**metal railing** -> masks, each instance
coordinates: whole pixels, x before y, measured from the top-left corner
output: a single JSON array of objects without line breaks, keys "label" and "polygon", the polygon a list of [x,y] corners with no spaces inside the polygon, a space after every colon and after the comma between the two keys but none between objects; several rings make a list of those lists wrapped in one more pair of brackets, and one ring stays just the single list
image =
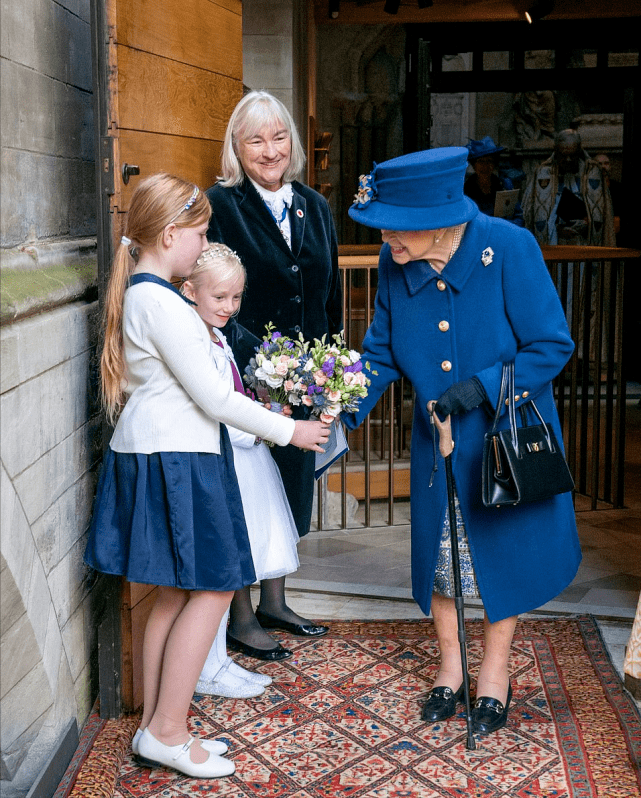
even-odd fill
[{"label": "metal railing", "polygon": [[[604,504],[614,508],[622,506],[624,501],[625,413],[625,385],[623,369],[623,299],[625,268],[638,268],[639,249],[555,246],[543,248],[543,254],[565,310],[573,339],[577,345],[573,356],[554,384],[568,462],[576,483],[576,494],[587,499],[591,510]],[[388,526],[407,522],[407,517],[396,521],[396,504],[409,498],[409,450],[412,427],[413,390],[408,380],[402,379],[390,386],[360,428],[348,434],[350,452],[330,470],[326,482],[319,485],[316,522],[319,528],[345,528],[355,523],[350,516],[348,496],[355,496],[359,502],[359,524],[370,527],[375,509],[377,519],[385,518]],[[363,337],[372,319],[377,282],[378,245],[340,247],[339,263],[343,275],[345,336],[350,348],[360,349]],[[327,513],[327,489],[340,496],[338,512],[329,521]]]}]

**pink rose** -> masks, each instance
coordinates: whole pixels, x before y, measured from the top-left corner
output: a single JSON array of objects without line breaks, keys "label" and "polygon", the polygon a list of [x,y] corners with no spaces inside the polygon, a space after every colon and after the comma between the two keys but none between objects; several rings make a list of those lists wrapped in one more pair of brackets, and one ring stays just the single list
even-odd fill
[{"label": "pink rose", "polygon": [[349,357],[341,354],[340,358],[340,362],[342,366],[347,366],[351,364],[351,361]]},{"label": "pink rose", "polygon": [[295,383],[291,380],[287,380],[284,384],[284,389],[288,392],[290,392],[294,390]]},{"label": "pink rose", "polygon": [[365,375],[362,371],[360,372],[355,373],[354,377],[354,381],[357,385],[361,386],[365,386],[366,384],[366,377]]},{"label": "pink rose", "polygon": [[342,397],[341,391],[334,390],[328,392],[328,398],[330,402],[335,403],[341,400],[341,395]]},{"label": "pink rose", "polygon": [[279,362],[275,367],[275,371],[279,376],[283,376],[287,375],[288,371],[287,363],[285,362]]},{"label": "pink rose", "polygon": [[320,415],[320,419],[323,423],[330,424],[334,421],[334,417],[333,416],[326,413],[321,413]]},{"label": "pink rose", "polygon": [[347,372],[343,374],[343,379],[346,386],[350,385],[354,382],[355,378],[355,373],[353,372]]},{"label": "pink rose", "polygon": [[315,384],[319,386],[323,386],[327,382],[328,378],[326,374],[319,368],[314,374]]},{"label": "pink rose", "polygon": [[306,394],[302,396],[302,403],[306,406],[311,406],[313,405],[313,401],[311,397]]}]

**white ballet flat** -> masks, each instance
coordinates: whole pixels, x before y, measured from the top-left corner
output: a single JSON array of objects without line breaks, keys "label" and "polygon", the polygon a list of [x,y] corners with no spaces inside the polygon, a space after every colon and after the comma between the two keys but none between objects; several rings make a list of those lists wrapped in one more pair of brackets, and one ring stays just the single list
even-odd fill
[{"label": "white ballet flat", "polygon": [[245,669],[228,657],[229,661],[227,665],[228,672],[233,675],[246,680],[266,687],[272,684],[272,678],[265,674],[258,672]]},{"label": "white ballet flat", "polygon": [[188,776],[196,778],[216,778],[231,775],[235,772],[235,766],[233,762],[220,756],[210,752],[207,760],[203,763],[195,763],[190,758],[189,751],[196,738],[191,737],[186,743],[173,746],[164,745],[152,735],[147,727],[142,733],[138,747],[139,751],[138,756],[139,762],[145,766],[153,768],[161,766],[172,768]]},{"label": "white ballet flat", "polygon": [[[207,738],[198,738],[202,748],[212,753],[219,755],[225,754],[228,750],[228,746],[223,741],[206,739]],[[139,744],[143,731],[140,727],[135,733],[131,744],[131,748],[134,755],[138,757],[139,751]]]},{"label": "white ballet flat", "polygon": [[243,699],[253,698],[261,695],[265,692],[265,688],[261,685],[244,679],[231,674],[225,669],[224,673],[219,672],[214,679],[199,679],[194,692],[205,695],[214,695],[228,698]]}]

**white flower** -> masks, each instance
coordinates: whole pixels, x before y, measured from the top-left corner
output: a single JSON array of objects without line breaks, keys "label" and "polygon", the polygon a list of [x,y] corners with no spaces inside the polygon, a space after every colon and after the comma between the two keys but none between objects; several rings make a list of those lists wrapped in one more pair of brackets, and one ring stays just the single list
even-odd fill
[{"label": "white flower", "polygon": [[354,364],[360,360],[361,356],[359,352],[355,350],[350,350],[349,352],[349,356],[351,360],[352,363]]},{"label": "white flower", "polygon": [[278,388],[282,386],[283,382],[283,378],[279,376],[274,376],[266,375],[264,380],[267,385],[272,388]]},{"label": "white flower", "polygon": [[275,374],[275,368],[273,364],[270,360],[264,359],[264,360],[256,371],[256,377],[259,379],[264,379],[265,374]]}]

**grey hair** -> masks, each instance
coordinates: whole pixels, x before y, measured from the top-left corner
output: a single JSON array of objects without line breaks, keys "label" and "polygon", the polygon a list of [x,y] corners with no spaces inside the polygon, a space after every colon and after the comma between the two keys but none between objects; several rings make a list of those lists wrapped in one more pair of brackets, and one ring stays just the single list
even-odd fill
[{"label": "grey hair", "polygon": [[554,140],[555,145],[576,145],[581,147],[581,137],[577,130],[569,128],[556,133]]},{"label": "grey hair", "polygon": [[271,94],[263,90],[251,92],[241,99],[234,109],[227,126],[221,157],[222,175],[217,178],[222,186],[229,187],[240,185],[244,181],[245,174],[237,154],[237,146],[239,142],[250,139],[265,127],[276,128],[282,125],[287,129],[291,143],[291,154],[290,163],[283,175],[283,182],[290,182],[303,170],[306,158],[298,133],[291,115],[283,103]]}]

